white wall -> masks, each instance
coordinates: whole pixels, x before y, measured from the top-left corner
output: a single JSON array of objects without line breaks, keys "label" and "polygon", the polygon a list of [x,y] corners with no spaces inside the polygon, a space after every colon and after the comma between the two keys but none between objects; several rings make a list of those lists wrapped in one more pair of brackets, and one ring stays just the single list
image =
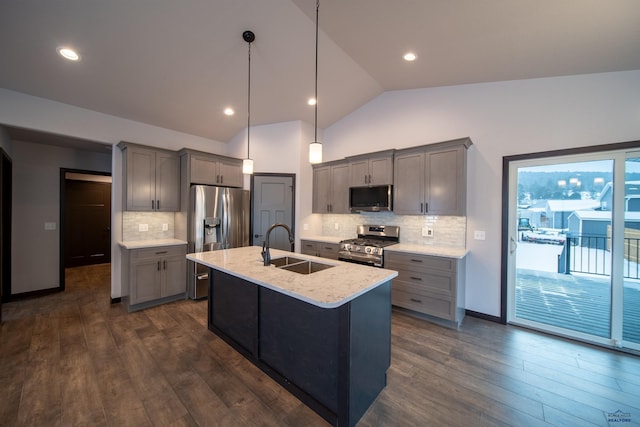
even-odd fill
[{"label": "white wall", "polygon": [[[469,136],[474,144],[468,152],[467,243],[470,254],[467,260],[466,308],[494,316],[500,315],[501,231],[502,156],[636,140],[640,140],[640,71],[622,72],[456,86],[428,89],[387,92],[325,130],[325,160],[334,160],[350,155],[392,148],[402,148]],[[474,230],[486,230],[486,241],[473,240]]]},{"label": "white wall", "polygon": [[[15,294],[51,288],[60,286],[59,273],[60,215],[60,168],[81,169],[102,172],[109,172],[111,168],[111,153],[104,154],[25,142],[13,141],[13,176],[12,245],[12,293]],[[44,222],[55,223],[55,230],[45,230]]]}]

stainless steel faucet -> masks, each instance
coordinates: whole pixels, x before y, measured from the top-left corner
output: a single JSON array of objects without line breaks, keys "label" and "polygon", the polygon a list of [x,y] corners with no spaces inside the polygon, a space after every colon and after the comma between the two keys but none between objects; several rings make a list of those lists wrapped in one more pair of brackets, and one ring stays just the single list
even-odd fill
[{"label": "stainless steel faucet", "polygon": [[271,259],[269,249],[269,244],[270,234],[273,229],[277,227],[283,227],[288,233],[289,239],[291,246],[291,252],[295,251],[294,250],[294,243],[295,241],[292,233],[290,229],[286,224],[281,223],[277,223],[270,226],[266,233],[266,239],[263,243],[262,251],[261,254],[263,258],[264,262],[264,266],[269,266]]}]

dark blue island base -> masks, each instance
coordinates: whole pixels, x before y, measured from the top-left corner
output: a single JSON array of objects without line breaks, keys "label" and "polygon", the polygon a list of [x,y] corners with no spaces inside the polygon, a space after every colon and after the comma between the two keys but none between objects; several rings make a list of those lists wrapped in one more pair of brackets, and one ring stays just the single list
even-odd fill
[{"label": "dark blue island base", "polygon": [[391,301],[391,280],[335,308],[325,309],[215,269],[210,269],[208,327],[254,364],[334,426],[354,426],[386,385],[386,372],[390,364]]}]

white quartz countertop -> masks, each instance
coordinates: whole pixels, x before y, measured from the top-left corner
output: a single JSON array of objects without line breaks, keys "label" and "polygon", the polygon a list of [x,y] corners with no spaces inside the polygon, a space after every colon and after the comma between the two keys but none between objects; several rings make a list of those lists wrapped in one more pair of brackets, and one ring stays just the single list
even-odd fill
[{"label": "white quartz countertop", "polygon": [[465,248],[457,248],[441,246],[436,246],[412,244],[400,244],[388,246],[384,248],[384,252],[392,252],[411,253],[419,255],[426,255],[460,259],[464,258],[469,251]]},{"label": "white quartz countertop", "polygon": [[127,241],[123,241],[118,244],[125,249],[135,249],[157,247],[167,246],[182,245],[187,245],[187,241],[176,239],[158,239],[154,240],[149,240]]},{"label": "white quartz countertop", "polygon": [[396,271],[350,263],[273,249],[269,250],[273,259],[284,256],[288,256],[333,265],[333,267],[306,275],[281,269],[274,266],[264,267],[261,255],[261,247],[255,246],[188,254],[188,259],[309,303],[324,308],[334,308],[342,305],[376,287],[398,276]]}]

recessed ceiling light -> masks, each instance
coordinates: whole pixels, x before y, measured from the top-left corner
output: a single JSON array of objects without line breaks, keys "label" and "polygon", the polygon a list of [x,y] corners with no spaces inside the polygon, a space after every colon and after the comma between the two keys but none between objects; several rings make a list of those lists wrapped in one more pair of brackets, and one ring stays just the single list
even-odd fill
[{"label": "recessed ceiling light", "polygon": [[417,58],[416,54],[412,53],[413,52],[408,52],[403,56],[404,60],[409,61],[407,62],[415,61]]},{"label": "recessed ceiling light", "polygon": [[71,61],[79,61],[80,57],[78,53],[72,49],[67,47],[62,47],[58,48],[58,53],[65,58]]},{"label": "recessed ceiling light", "polygon": [[235,112],[232,108],[228,107],[224,109],[224,114],[228,116],[231,116],[235,114]]},{"label": "recessed ceiling light", "polygon": [[316,103],[316,99],[314,98],[309,98],[307,102],[309,104],[307,105],[314,106]]}]

